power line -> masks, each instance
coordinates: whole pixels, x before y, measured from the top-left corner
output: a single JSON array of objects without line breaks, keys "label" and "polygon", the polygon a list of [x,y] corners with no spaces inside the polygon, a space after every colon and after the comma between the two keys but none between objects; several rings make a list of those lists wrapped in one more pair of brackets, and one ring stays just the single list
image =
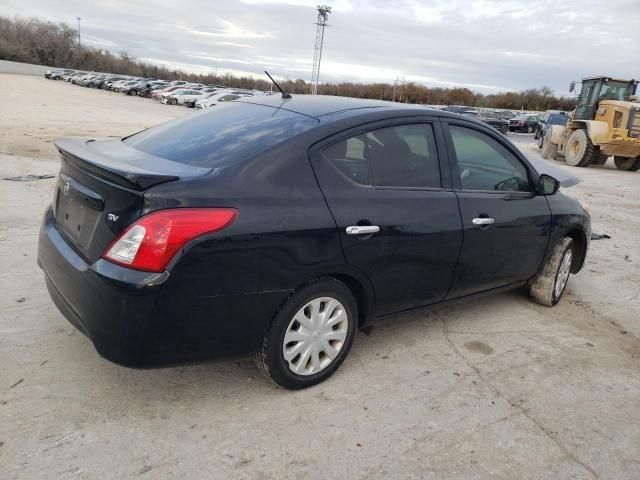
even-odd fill
[{"label": "power line", "polygon": [[322,53],[325,27],[328,26],[327,23],[328,16],[331,12],[331,7],[326,5],[318,5],[317,8],[318,14],[316,24],[317,25],[313,64],[311,82],[311,94],[317,94],[317,90],[319,78]]}]

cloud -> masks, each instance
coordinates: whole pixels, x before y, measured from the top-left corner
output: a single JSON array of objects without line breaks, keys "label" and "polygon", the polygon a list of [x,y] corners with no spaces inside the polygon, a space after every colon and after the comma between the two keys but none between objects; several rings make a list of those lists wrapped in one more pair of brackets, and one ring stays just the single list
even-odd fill
[{"label": "cloud", "polygon": [[[462,86],[489,93],[501,90],[551,86],[558,94],[566,94],[569,81],[588,75],[603,74],[626,78],[638,77],[638,59],[640,4],[639,0],[617,0],[615,6],[599,0],[583,0],[578,9],[573,2],[504,0],[338,0],[325,2],[333,7],[325,37],[321,81],[393,82],[397,76],[431,86]],[[82,38],[87,44],[116,51],[126,51],[134,57],[192,71],[227,73],[261,76],[265,68],[283,78],[310,78],[315,32],[316,0],[230,0],[214,2],[207,0],[186,0],[170,3],[154,0],[94,2],[83,0],[3,0],[0,6],[0,16],[32,16],[75,25],[76,14],[82,17]]]}]

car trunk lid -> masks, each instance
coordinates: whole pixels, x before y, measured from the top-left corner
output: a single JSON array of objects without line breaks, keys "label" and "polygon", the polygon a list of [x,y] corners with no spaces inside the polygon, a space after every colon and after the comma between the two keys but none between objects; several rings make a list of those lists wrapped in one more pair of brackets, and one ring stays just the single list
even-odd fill
[{"label": "car trunk lid", "polygon": [[211,169],[190,166],[153,156],[128,146],[119,140],[96,141],[86,140],[64,139],[54,142],[61,156],[61,167],[53,201],[53,210],[57,228],[76,251],[89,263],[95,262],[118,234],[141,216],[143,210],[144,191],[159,184],[207,174]]}]

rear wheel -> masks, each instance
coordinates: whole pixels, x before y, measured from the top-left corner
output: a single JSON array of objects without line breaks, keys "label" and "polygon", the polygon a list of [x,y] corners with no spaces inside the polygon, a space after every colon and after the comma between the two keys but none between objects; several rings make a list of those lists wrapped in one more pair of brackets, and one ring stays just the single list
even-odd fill
[{"label": "rear wheel", "polygon": [[352,293],[343,283],[331,278],[317,280],[300,289],[289,298],[277,313],[264,335],[262,343],[257,350],[255,359],[257,367],[265,376],[284,388],[299,389],[308,387],[323,381],[334,373],[346,357],[351,347],[357,327],[357,306]]},{"label": "rear wheel", "polygon": [[564,148],[565,159],[568,165],[579,167],[585,167],[597,160],[599,155],[599,151],[592,143],[587,133],[584,129],[578,129],[571,133]]},{"label": "rear wheel", "polygon": [[543,305],[551,307],[557,304],[561,298],[565,290],[571,272],[571,268],[575,254],[575,248],[573,240],[569,237],[565,237],[557,243],[542,269],[536,277],[530,287],[530,295],[533,300]]},{"label": "rear wheel", "polygon": [[636,171],[640,170],[640,157],[633,158],[614,156],[614,162],[617,169],[628,171]]},{"label": "rear wheel", "polygon": [[542,138],[542,158],[547,159],[556,159],[558,152],[558,145],[551,141],[551,131],[549,130]]},{"label": "rear wheel", "polygon": [[503,125],[500,130],[504,135],[508,134],[509,130],[509,129],[508,125]]}]

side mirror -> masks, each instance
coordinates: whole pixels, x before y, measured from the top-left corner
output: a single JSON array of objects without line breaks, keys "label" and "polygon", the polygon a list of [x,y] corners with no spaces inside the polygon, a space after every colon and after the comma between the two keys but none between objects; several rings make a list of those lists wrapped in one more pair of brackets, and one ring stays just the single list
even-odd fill
[{"label": "side mirror", "polygon": [[536,190],[537,194],[545,196],[555,194],[558,190],[560,186],[560,182],[556,179],[551,176],[546,174],[542,174],[539,178]]},{"label": "side mirror", "polygon": [[576,83],[575,81],[571,81],[570,85],[569,86],[569,92],[573,92],[575,88]]}]

